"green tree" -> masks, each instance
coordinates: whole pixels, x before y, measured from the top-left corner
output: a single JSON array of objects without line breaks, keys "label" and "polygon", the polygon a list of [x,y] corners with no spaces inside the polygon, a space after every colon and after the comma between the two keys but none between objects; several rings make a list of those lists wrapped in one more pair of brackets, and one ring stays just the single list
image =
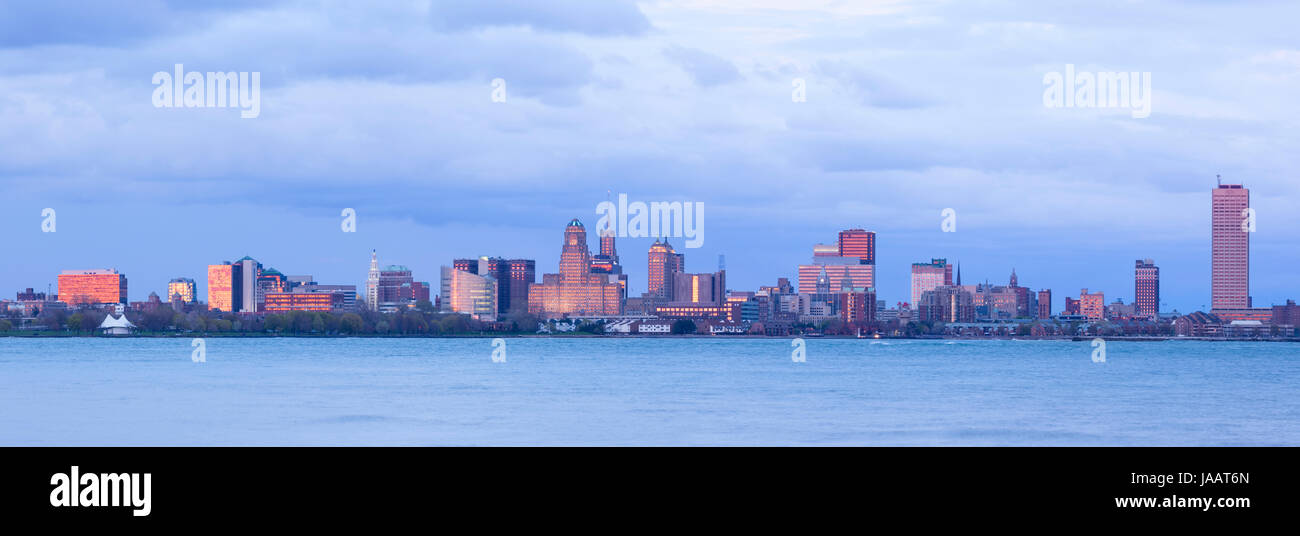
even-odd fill
[{"label": "green tree", "polygon": [[7,332],[13,330],[13,324],[7,319],[0,319],[0,332]]},{"label": "green tree", "polygon": [[80,313],[75,313],[69,317],[66,323],[67,329],[71,331],[81,331],[85,316]]},{"label": "green tree", "polygon": [[344,332],[344,333],[353,334],[361,333],[364,329],[364,322],[360,315],[353,313],[348,313],[343,315],[340,321],[340,330]]}]

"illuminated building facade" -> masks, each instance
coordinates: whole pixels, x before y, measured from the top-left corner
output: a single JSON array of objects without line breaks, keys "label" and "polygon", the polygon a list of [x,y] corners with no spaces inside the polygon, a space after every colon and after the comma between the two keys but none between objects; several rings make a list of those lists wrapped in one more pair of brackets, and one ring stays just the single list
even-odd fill
[{"label": "illuminated building facade", "polygon": [[911,270],[911,299],[913,304],[920,304],[921,296],[924,292],[935,289],[941,286],[953,286],[953,276],[952,265],[948,264],[946,259],[932,259],[931,263],[913,263]]},{"label": "illuminated building facade", "polygon": [[233,264],[228,262],[220,265],[208,265],[207,281],[208,309],[226,312],[236,312],[242,304],[242,293],[240,289],[242,269],[241,265]]},{"label": "illuminated building facade", "polygon": [[1151,259],[1136,260],[1135,267],[1135,296],[1136,316],[1154,319],[1159,315],[1160,294],[1159,269]]},{"label": "illuminated building facade", "polygon": [[345,295],[340,292],[272,292],[265,294],[264,299],[265,304],[264,311],[270,313],[288,312],[293,311],[326,312],[343,310]]},{"label": "illuminated building facade", "polygon": [[[498,316],[498,289],[499,281],[494,277],[451,267],[443,266],[441,270],[441,308],[443,312],[468,314],[477,320],[495,321]],[[486,257],[480,260],[477,270],[483,272],[489,272],[489,261]]]},{"label": "illuminated building facade", "polygon": [[175,301],[186,304],[193,303],[196,296],[196,284],[193,279],[185,278],[176,278],[169,281],[167,295],[169,301]]},{"label": "illuminated building facade", "polygon": [[1079,302],[1078,301],[1079,314],[1085,317],[1090,321],[1100,321],[1105,319],[1105,304],[1103,292],[1091,293],[1086,288],[1081,290]]},{"label": "illuminated building facade", "polygon": [[673,304],[655,307],[654,316],[664,319],[713,320],[727,322],[737,322],[741,321],[742,303],[729,303],[727,304],[715,305]]},{"label": "illuminated building facade", "polygon": [[673,300],[673,274],[684,272],[684,255],[675,252],[666,239],[661,242],[657,238],[648,251],[647,291],[646,297],[669,301]]},{"label": "illuminated building facade", "polygon": [[70,306],[81,305],[116,304],[127,304],[127,278],[116,270],[100,269],[98,270],[68,270],[61,273],[58,277],[58,293],[59,299]]},{"label": "illuminated building facade", "polygon": [[559,267],[559,274],[544,274],[541,284],[531,284],[529,292],[529,312],[546,317],[554,317],[566,315],[617,315],[622,313],[622,287],[617,283],[611,283],[606,274],[592,274],[591,269],[591,259],[585,228],[579,220],[574,219],[566,226]]},{"label": "illuminated building facade", "polygon": [[876,264],[875,253],[876,233],[860,229],[848,229],[840,232],[837,241],[838,256],[858,258],[861,264]]}]

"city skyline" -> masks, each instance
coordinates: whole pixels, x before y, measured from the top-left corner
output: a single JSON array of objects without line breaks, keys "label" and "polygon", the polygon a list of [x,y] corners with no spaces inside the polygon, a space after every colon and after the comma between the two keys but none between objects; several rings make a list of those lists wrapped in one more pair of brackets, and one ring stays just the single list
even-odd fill
[{"label": "city skyline", "polygon": [[[605,315],[618,314],[622,309],[621,301],[633,296],[627,292],[632,288],[618,260],[615,237],[604,233],[597,237],[598,254],[591,254],[591,242],[581,221],[576,218],[569,221],[564,236],[559,274],[531,282],[526,277],[535,273],[534,259],[505,260],[498,257],[456,258],[453,268],[442,265],[439,272],[443,297],[447,293],[449,277],[459,272],[471,274],[489,270],[495,276],[507,273],[510,280],[499,293],[495,282],[487,291],[492,295],[489,310],[479,305],[444,305],[444,310],[496,317],[509,311],[499,308],[500,302],[508,300],[510,286],[529,286],[546,293],[541,301],[554,302],[545,313],[562,312]],[[858,228],[840,230],[835,245],[814,245],[812,265],[799,265],[798,293],[827,294],[822,286],[866,289],[890,306],[908,302],[915,311],[923,302],[921,294],[950,287],[949,294],[963,288],[982,301],[977,285],[962,286],[961,267],[941,258],[911,264],[909,299],[903,303],[881,296],[872,284],[877,233]],[[1254,232],[1248,189],[1239,184],[1224,183],[1220,178],[1212,192],[1211,212],[1214,222],[1210,238],[1216,253],[1210,261],[1217,271],[1210,284],[1213,293],[1225,287],[1243,292],[1249,288],[1249,235]],[[259,312],[264,284],[263,264],[247,255],[235,261],[208,265],[204,288],[185,276],[169,279],[163,301],[169,300],[177,283],[187,284],[194,296],[208,295],[208,307],[224,311]],[[353,298],[357,298],[356,288],[364,289],[359,296],[367,309],[377,310],[379,304],[432,299],[427,283],[413,281],[413,270],[400,264],[379,268],[376,250],[371,250],[367,282],[353,289]],[[1137,260],[1133,280],[1133,296],[1128,299],[1113,291],[1109,298],[1133,307],[1137,317],[1170,312],[1160,300],[1160,269],[1151,258]],[[672,301],[673,274],[692,276],[697,287],[700,275],[685,272],[684,253],[674,253],[668,239],[655,239],[648,251],[647,273],[659,273],[667,294],[646,292],[645,296],[667,302]],[[123,295],[123,302],[129,301],[126,275],[114,269],[64,270],[58,278],[74,289],[107,287],[96,280],[111,276],[113,296]],[[610,283],[621,285],[619,306],[559,305],[574,300],[587,300],[584,284],[602,286]],[[1079,310],[1073,313],[1099,320],[1108,304],[1104,290],[1091,293],[1086,286],[1080,292]],[[1050,287],[1021,287],[1026,295],[1009,299],[1020,306],[1020,316],[1041,316],[1036,300],[1045,289],[1050,300]],[[273,268],[266,268],[265,278],[270,278],[271,291],[288,293],[285,276]],[[1216,252],[1228,246],[1238,248],[1239,254],[1229,258],[1237,272],[1220,276],[1218,266],[1230,256]],[[1239,314],[1248,309],[1237,302],[1251,298],[1247,294],[1212,312],[1234,310]],[[1062,308],[1049,303],[1049,311],[1072,312],[1067,294]],[[86,300],[85,291],[76,290],[70,306]],[[751,292],[750,288],[729,288],[723,282],[717,291]],[[871,269],[862,276],[844,270],[854,266]],[[1016,289],[1018,278],[1015,268],[1011,270],[1010,287]],[[530,312],[541,313],[540,304],[530,303]],[[725,296],[715,294],[715,303],[721,304]],[[828,276],[827,267],[840,270]],[[1276,304],[1259,304],[1263,309]],[[292,297],[280,296],[282,303]],[[653,278],[645,284],[655,286]]]},{"label": "city skyline", "polygon": [[[962,264],[966,281],[1001,281],[1013,267],[1032,288],[1052,288],[1057,301],[1085,286],[1131,300],[1133,259],[1153,258],[1161,268],[1163,310],[1210,309],[1207,186],[1216,174],[1251,188],[1260,231],[1251,237],[1251,294],[1257,304],[1279,303],[1295,294],[1288,267],[1300,264],[1292,229],[1300,228],[1297,133],[1300,54],[1290,37],[1300,6],[1269,3],[1099,2],[1080,10],[995,2],[979,6],[942,2],[803,2],[796,6],[748,5],[725,1],[601,2],[599,9],[560,2],[513,10],[487,0],[447,11],[445,2],[411,2],[362,13],[347,5],[307,2],[217,5],[106,3],[71,10],[38,3],[4,5],[2,21],[25,21],[1,33],[0,181],[9,195],[0,222],[11,251],[0,288],[45,288],[63,268],[118,268],[131,277],[131,299],[138,301],[176,276],[204,279],[195,266],[244,255],[325,281],[360,285],[354,263],[374,248],[436,280],[437,268],[458,257],[488,255],[558,264],[553,226],[576,216],[594,222],[593,208],[612,191],[635,199],[695,202],[708,206],[708,242],[686,252],[698,268],[726,253],[730,287],[747,290],[795,274],[812,244],[828,243],[839,230],[862,228],[878,232],[877,291],[891,303],[904,300],[909,265],[938,257]],[[237,111],[153,107],[151,76],[179,64],[194,72],[261,72],[261,116],[244,120]],[[1150,72],[1151,116],[1137,120],[1126,110],[1045,107],[1043,80],[1071,66],[1082,72]],[[645,266],[633,261],[654,239],[621,241],[632,296],[644,291]],[[355,209],[357,233],[339,233],[339,211]],[[938,234],[940,213],[956,210],[956,233]],[[40,233],[46,208],[57,211],[58,232]],[[1160,22],[1117,25],[1109,10]],[[495,79],[502,79],[508,98],[493,101]],[[791,100],[795,81],[803,82],[806,100]]]}]

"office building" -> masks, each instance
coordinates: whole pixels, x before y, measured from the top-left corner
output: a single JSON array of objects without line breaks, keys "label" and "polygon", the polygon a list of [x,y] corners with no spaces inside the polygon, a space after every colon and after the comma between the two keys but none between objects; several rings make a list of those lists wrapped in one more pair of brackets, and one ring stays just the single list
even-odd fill
[{"label": "office building", "polygon": [[64,270],[58,277],[58,298],[69,306],[111,304],[127,304],[127,278],[116,270],[108,269],[99,269],[95,270]]}]

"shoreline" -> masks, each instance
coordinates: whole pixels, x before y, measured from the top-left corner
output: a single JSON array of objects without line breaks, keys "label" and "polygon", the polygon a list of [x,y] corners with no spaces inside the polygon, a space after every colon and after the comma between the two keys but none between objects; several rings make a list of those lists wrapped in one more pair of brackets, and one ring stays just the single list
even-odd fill
[{"label": "shoreline", "polygon": [[1158,336],[1094,336],[1010,337],[879,337],[857,337],[852,335],[780,336],[740,334],[717,335],[705,334],[615,334],[546,334],[524,333],[483,333],[420,335],[395,334],[391,335],[294,334],[248,333],[157,333],[124,335],[78,334],[63,332],[32,331],[28,332],[0,332],[0,339],[59,339],[78,338],[101,339],[184,339],[209,338],[288,339],[292,338],[315,339],[546,339],[774,339],[782,340],[807,339],[861,340],[866,341],[960,341],[967,342],[990,341],[1026,341],[1089,342],[1099,338],[1108,342],[1166,342],[1171,341],[1300,343],[1300,338],[1225,338]]}]

